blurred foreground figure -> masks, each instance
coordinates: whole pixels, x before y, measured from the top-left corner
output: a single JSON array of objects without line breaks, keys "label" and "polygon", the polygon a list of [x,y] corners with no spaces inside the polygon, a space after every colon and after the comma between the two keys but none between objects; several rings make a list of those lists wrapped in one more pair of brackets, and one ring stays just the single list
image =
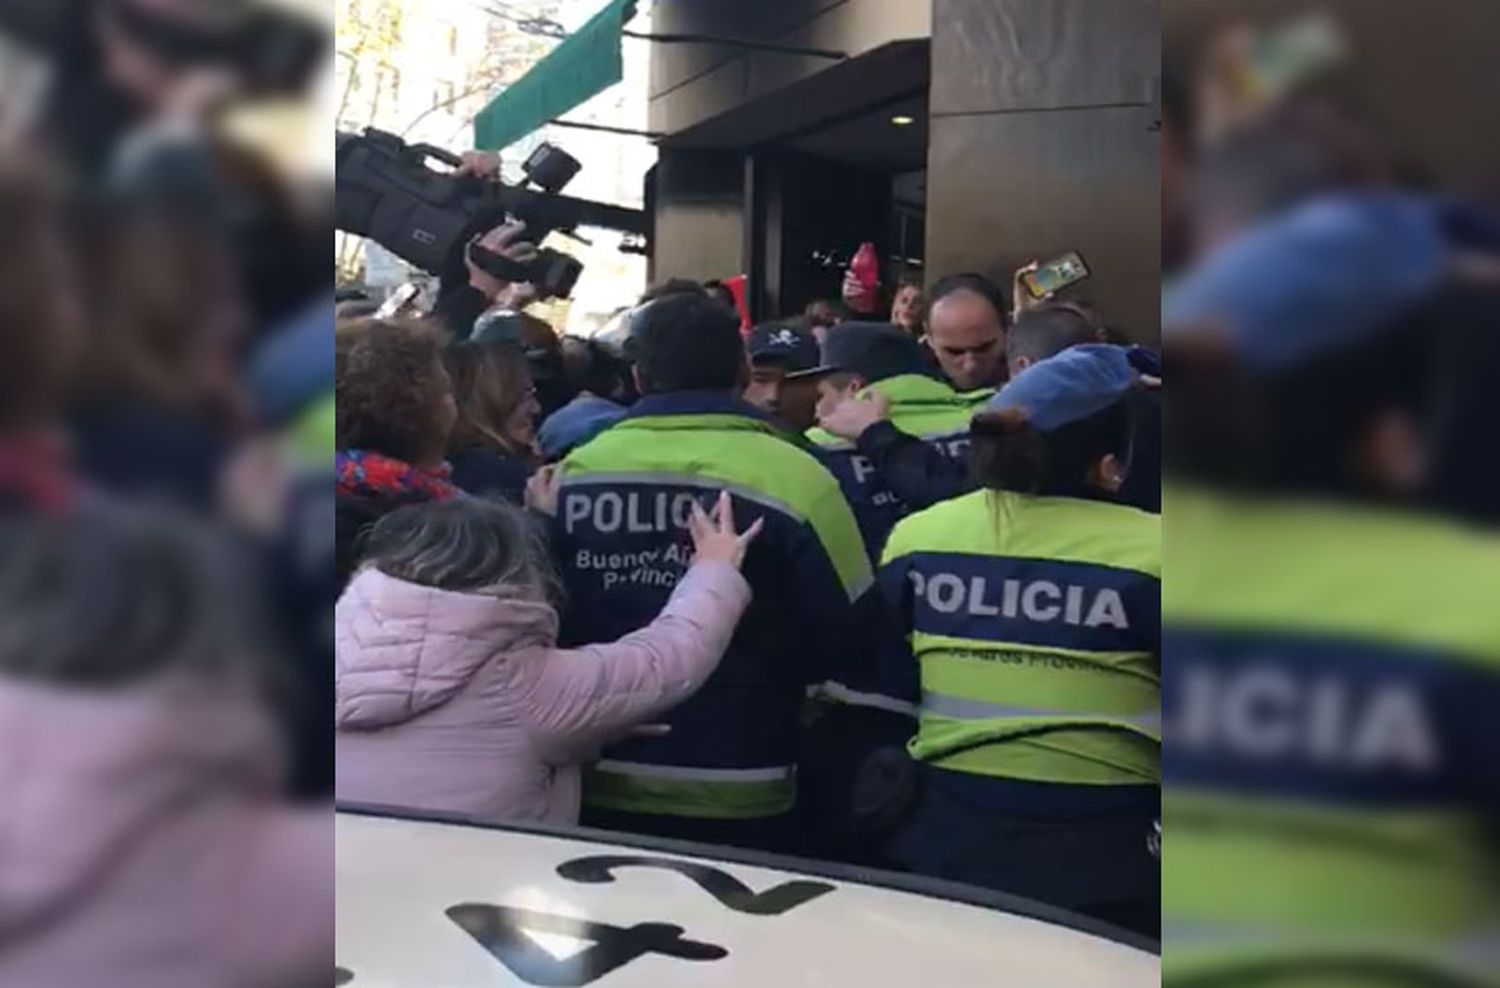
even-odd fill
[{"label": "blurred foreground figure", "polygon": [[229,254],[213,232],[187,217],[121,202],[92,210],[87,221],[73,225],[82,282],[91,288],[78,294],[86,317],[68,415],[76,468],[100,488],[113,494],[151,497],[206,511],[213,511],[220,493],[221,477],[237,440],[244,436],[245,411],[236,362],[245,327]]},{"label": "blurred foreground figure", "polygon": [[114,156],[139,128],[218,109],[232,100],[269,96],[290,97],[305,92],[327,49],[327,35],[316,23],[277,4],[234,0],[0,0],[0,31],[15,45],[49,61],[52,74],[44,95],[38,135],[85,174],[101,173],[117,163]]},{"label": "blurred foreground figure", "polygon": [[309,985],[332,964],[332,815],[326,807],[291,811],[280,802],[281,750],[264,702],[270,686],[248,589],[226,544],[179,515],[154,515],[92,504],[62,521],[0,522],[0,817],[0,986],[187,988]]},{"label": "blurred foreground figure", "polygon": [[[1322,197],[1234,235],[1185,275],[1166,307],[1168,414],[1163,666],[1164,796],[1163,920],[1168,983],[1230,985],[1470,984],[1495,942],[1494,820],[1500,669],[1500,539],[1430,510],[1435,443],[1462,392],[1442,370],[1454,334],[1495,334],[1494,287],[1473,282],[1429,201],[1390,191]],[[1465,452],[1471,458],[1494,456],[1493,437]]]},{"label": "blurred foreground figure", "polygon": [[69,289],[64,238],[56,218],[56,203],[50,186],[31,165],[11,158],[0,158],[0,225],[9,233],[0,244],[0,514],[67,511],[79,497],[79,487],[67,463],[66,445],[55,424],[79,347],[80,307]]},{"label": "blurred foreground figure", "polygon": [[[8,57],[24,58],[46,82],[32,101],[6,91],[0,105],[14,98],[10,139],[20,136],[52,158],[51,171],[75,191],[101,192],[153,209],[185,211],[226,246],[252,319],[251,332],[260,332],[294,316],[328,285],[324,206],[298,194],[262,151],[231,134],[228,115],[267,97],[295,97],[305,92],[328,47],[326,30],[281,4],[247,0],[0,0],[0,39]],[[160,295],[160,277],[151,282]]]}]

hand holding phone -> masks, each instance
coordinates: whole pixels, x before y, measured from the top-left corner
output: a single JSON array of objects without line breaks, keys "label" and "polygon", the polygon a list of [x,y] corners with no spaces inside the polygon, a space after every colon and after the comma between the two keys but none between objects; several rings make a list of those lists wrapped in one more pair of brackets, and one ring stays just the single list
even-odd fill
[{"label": "hand holding phone", "polygon": [[1018,278],[1032,299],[1040,301],[1049,298],[1062,289],[1083,280],[1089,276],[1090,272],[1081,255],[1075,251],[1071,251],[1044,263],[1029,265],[1018,273]]},{"label": "hand holding phone", "polygon": [[412,307],[418,300],[421,294],[421,288],[414,282],[408,282],[397,288],[380,306],[375,313],[375,318],[382,319],[393,319],[409,315]]}]

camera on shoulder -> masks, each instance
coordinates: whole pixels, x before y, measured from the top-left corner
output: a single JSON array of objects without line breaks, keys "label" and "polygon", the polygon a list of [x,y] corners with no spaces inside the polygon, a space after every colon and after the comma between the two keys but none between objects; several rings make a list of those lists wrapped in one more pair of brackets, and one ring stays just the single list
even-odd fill
[{"label": "camera on shoulder", "polygon": [[465,258],[501,280],[533,283],[540,297],[567,297],[584,268],[577,259],[558,251],[542,248],[530,261],[518,262],[470,242],[511,217],[526,222],[526,239],[539,244],[551,231],[571,231],[580,223],[579,202],[558,195],[581,169],[580,162],[554,146],[543,144],[524,163],[525,181],[514,185],[433,168],[433,160],[457,169],[463,163],[457,155],[428,144],[409,144],[394,134],[368,127],[362,134],[340,133],[337,137],[336,228],[369,238],[421,270],[441,275],[462,270]]}]

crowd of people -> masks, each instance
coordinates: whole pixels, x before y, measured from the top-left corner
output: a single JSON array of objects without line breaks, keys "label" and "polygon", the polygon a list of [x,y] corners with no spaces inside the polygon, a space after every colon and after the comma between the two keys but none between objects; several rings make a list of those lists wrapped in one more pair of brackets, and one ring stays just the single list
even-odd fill
[{"label": "crowd of people", "polygon": [[[334,940],[334,800],[493,821],[573,824],[829,860],[987,886],[1161,937],[1181,968],[1209,980],[1396,975],[1471,985],[1454,971],[1489,962],[1494,924],[1494,702],[1499,644],[1494,380],[1500,363],[1500,225],[1491,206],[1438,188],[1402,185],[1403,164],[1347,106],[1296,90],[1247,101],[1240,71],[1204,74],[1194,101],[1168,79],[1163,91],[1164,347],[1132,346],[1081,297],[1042,298],[971,272],[863,283],[750,327],[725,284],[668,279],[641,296],[614,335],[563,338],[527,310],[528,292],[474,267],[449,275],[430,314],[398,318],[328,287],[326,203],[224,132],[225,79],[171,62],[113,19],[0,3],[0,24],[66,70],[35,139],[0,155],[0,981],[0,985],[322,984]],[[507,223],[484,238],[494,252],[525,254],[525,228]],[[193,31],[193,3],[139,3]],[[1174,582],[1161,593],[1164,495]],[[1173,858],[1162,871],[1163,800]]]},{"label": "crowd of people", "polygon": [[[850,278],[838,303],[750,327],[719,286],[672,279],[646,292],[616,333],[592,340],[529,332],[507,286],[475,270],[445,286],[430,317],[383,318],[347,301],[336,327],[338,604],[335,612],[337,798],[350,803],[460,813],[492,821],[548,821],[814,857],[981,884],[1153,933],[1158,925],[1160,362],[1153,351],[1110,342],[1094,309],[1073,299],[1035,298],[976,274],[901,280],[881,299]],[[495,247],[524,254],[524,233],[510,228],[491,237]]]},{"label": "crowd of people", "polygon": [[[241,100],[233,72],[171,60],[97,3],[0,4],[7,60],[23,49],[48,63],[53,84],[42,112],[0,143],[0,219],[8,233],[0,255],[0,985],[181,985],[312,984],[327,978],[334,935],[330,617],[333,605],[333,299],[327,270],[327,194],[222,127],[223,113]],[[152,3],[144,16],[181,17],[185,31],[208,30],[191,4]]]}]

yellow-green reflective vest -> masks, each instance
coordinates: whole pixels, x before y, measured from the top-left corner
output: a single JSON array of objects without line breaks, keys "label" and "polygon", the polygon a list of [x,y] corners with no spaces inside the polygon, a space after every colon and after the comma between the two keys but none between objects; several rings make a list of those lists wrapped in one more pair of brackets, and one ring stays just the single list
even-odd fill
[{"label": "yellow-green reflective vest", "polygon": [[1483,765],[1497,757],[1497,675],[1500,670],[1500,540],[1444,521],[1335,503],[1238,498],[1179,488],[1164,498],[1170,576],[1163,601],[1164,656],[1163,920],[1170,982],[1192,985],[1200,976],[1215,984],[1464,984],[1445,968],[1497,918],[1495,857],[1483,831]]},{"label": "yellow-green reflective vest", "polygon": [[1002,778],[1074,784],[1153,784],[1160,778],[1159,681],[1160,518],[1129,507],[1087,500],[979,491],[918,512],[898,524],[888,540],[880,575],[884,591],[905,611],[911,651],[920,671],[919,728],[909,747],[914,758],[943,768]]}]

